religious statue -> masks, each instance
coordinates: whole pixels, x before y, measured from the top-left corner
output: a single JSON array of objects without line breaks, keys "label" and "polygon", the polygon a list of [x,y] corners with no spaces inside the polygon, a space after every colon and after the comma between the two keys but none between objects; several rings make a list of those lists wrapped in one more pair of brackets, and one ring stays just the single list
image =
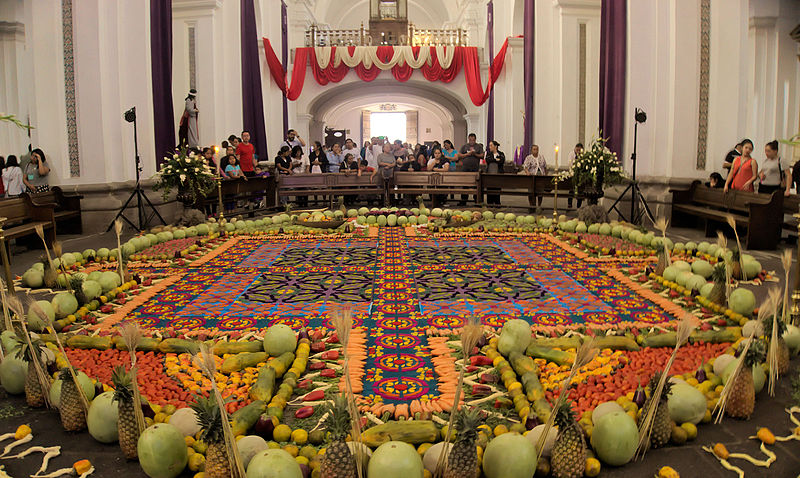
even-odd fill
[{"label": "religious statue", "polygon": [[198,118],[198,112],[196,100],[196,91],[193,87],[185,99],[185,110],[180,120],[179,129],[179,144],[191,148],[197,148],[199,143]]}]

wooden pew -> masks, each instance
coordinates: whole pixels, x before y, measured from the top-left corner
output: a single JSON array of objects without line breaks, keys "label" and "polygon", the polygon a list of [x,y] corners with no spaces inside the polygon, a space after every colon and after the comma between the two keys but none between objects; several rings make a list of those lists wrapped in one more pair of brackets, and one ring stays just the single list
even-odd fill
[{"label": "wooden pew", "polygon": [[[56,227],[54,211],[54,206],[50,204],[35,205],[29,198],[19,197],[0,200],[0,218],[3,218],[2,227],[5,247],[9,258],[8,241],[36,234],[36,225],[42,225],[46,241],[50,246],[55,241],[56,233]],[[37,237],[31,241],[36,245],[40,242]]]},{"label": "wooden pew", "polygon": [[[267,177],[251,177],[246,180],[242,178],[228,179],[222,179],[221,190],[224,205],[234,203],[234,208],[224,212],[231,215],[244,214],[252,218],[256,212],[268,210],[275,207],[276,203],[275,195],[276,189],[276,180],[274,176]],[[198,205],[201,210],[213,210],[218,207],[219,201],[218,189],[215,187]],[[244,201],[250,207],[240,208],[235,207],[236,201]],[[260,197],[265,199],[263,207],[256,207]]]},{"label": "wooden pew", "polygon": [[33,194],[23,193],[22,197],[27,197],[35,206],[52,205],[54,209],[54,215],[56,223],[61,233],[78,234],[82,234],[82,221],[80,203],[83,196],[76,194],[65,194],[59,186],[53,186],[49,191],[40,193]]},{"label": "wooden pew", "polygon": [[449,172],[423,171],[417,172],[395,171],[393,181],[389,193],[413,195],[431,194],[437,204],[437,195],[458,194],[465,194],[474,195],[478,203],[483,202],[481,190],[480,173],[476,172]]},{"label": "wooden pew", "polygon": [[377,195],[382,197],[385,202],[386,192],[382,176],[377,173],[373,178],[369,172],[361,175],[340,173],[311,173],[307,174],[278,175],[278,197],[319,195],[329,198],[329,207],[333,207],[334,197],[348,195]]},{"label": "wooden pew", "polygon": [[783,210],[784,218],[783,216],[782,228],[787,231],[788,231],[790,236],[797,236],[798,232],[798,219],[793,215],[800,213],[800,195],[794,194],[783,198]]},{"label": "wooden pew", "polygon": [[775,249],[780,239],[780,230],[783,219],[783,194],[780,190],[770,195],[741,191],[730,191],[724,194],[723,189],[706,187],[697,179],[686,189],[670,189],[673,195],[672,206],[672,225],[690,227],[700,222],[704,225],[707,237],[713,237],[718,229],[727,229],[726,220],[728,215],[733,216],[737,226],[746,229],[745,239],[746,249]]}]

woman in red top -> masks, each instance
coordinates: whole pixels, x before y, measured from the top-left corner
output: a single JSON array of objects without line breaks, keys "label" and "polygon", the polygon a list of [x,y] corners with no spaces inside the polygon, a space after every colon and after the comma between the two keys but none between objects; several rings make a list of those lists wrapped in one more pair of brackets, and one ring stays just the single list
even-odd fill
[{"label": "woman in red top", "polygon": [[729,189],[740,190],[754,192],[753,182],[758,178],[758,165],[755,159],[750,156],[754,148],[752,141],[746,139],[742,141],[742,154],[734,160],[731,170],[726,180],[724,190],[726,193]]}]

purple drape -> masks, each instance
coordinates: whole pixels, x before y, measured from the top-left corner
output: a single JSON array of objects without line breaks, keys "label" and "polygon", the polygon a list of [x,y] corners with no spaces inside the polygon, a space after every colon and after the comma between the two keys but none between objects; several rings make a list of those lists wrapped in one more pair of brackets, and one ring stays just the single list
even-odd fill
[{"label": "purple drape", "polygon": [[627,29],[626,0],[602,0],[601,13],[600,68],[599,125],[602,137],[607,139],[607,147],[621,158],[624,134],[625,83],[626,79],[626,43]]},{"label": "purple drape", "polygon": [[[495,121],[494,100],[494,89],[492,88],[488,99],[487,124],[487,129],[486,142],[494,140],[494,125]],[[490,0],[487,5],[487,22],[488,44],[488,51],[490,60],[494,58],[494,43],[493,20],[493,0]]]},{"label": "purple drape", "polygon": [[265,128],[261,81],[260,58],[258,47],[259,43],[256,26],[254,0],[241,0],[241,41],[243,124],[243,129],[251,132],[251,140],[254,145],[256,153],[261,160],[268,159],[268,148]]},{"label": "purple drape", "polygon": [[524,133],[524,148],[523,157],[528,154],[533,143],[534,113],[534,79],[535,31],[535,0],[524,0],[524,65],[524,107],[525,115],[523,123]]},{"label": "purple drape", "polygon": [[172,91],[172,0],[150,0],[150,30],[153,112],[153,120],[156,164],[160,165],[164,157],[172,152],[176,146]]},{"label": "purple drape", "polygon": [[[288,72],[288,15],[286,2],[282,0],[281,3],[281,44],[282,62],[284,70]],[[282,95],[283,134],[285,134],[289,129],[288,118],[288,100],[286,95]]]}]

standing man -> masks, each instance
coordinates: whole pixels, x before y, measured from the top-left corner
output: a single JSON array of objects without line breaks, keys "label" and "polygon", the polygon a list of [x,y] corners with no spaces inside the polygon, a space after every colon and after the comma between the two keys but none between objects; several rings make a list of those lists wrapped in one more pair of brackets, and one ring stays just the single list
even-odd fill
[{"label": "standing man", "polygon": [[360,149],[356,146],[352,139],[348,138],[345,142],[345,145],[342,151],[343,155],[352,154],[354,159],[357,160],[357,165],[361,158],[360,152],[361,153]]},{"label": "standing man", "polygon": [[338,173],[340,170],[340,166],[344,159],[344,155],[340,146],[339,143],[335,143],[333,146],[331,151],[327,153],[327,156],[329,164],[329,173]]},{"label": "standing man", "polygon": [[239,157],[239,161],[241,169],[246,177],[251,177],[255,175],[254,166],[254,156],[255,150],[254,145],[250,143],[250,133],[247,131],[243,131],[241,136],[243,141],[236,146],[236,152]]},{"label": "standing man", "polygon": [[289,129],[286,134],[286,138],[282,144],[287,146],[291,149],[297,146],[305,147],[306,145],[305,141],[300,137],[294,129]]},{"label": "standing man", "polygon": [[[482,144],[476,142],[476,136],[473,132],[468,135],[468,142],[462,146],[460,152],[457,156],[461,164],[461,171],[466,172],[479,172],[480,161],[484,156],[484,148]],[[465,206],[469,195],[462,194],[459,204],[461,206]]]},{"label": "standing man", "polygon": [[[544,155],[540,154],[538,145],[532,145],[530,154],[525,159],[523,165],[523,170],[525,174],[538,176],[547,174],[547,164]],[[541,208],[543,200],[543,196],[539,195],[536,198],[538,208]]]},{"label": "standing man", "polygon": [[185,99],[185,109],[179,124],[179,146],[185,146],[188,148],[197,148],[199,143],[198,116],[198,111],[196,100],[196,91],[193,87]]},{"label": "standing man", "polygon": [[[582,143],[577,143],[574,148],[573,152],[570,153],[569,158],[568,164],[568,168],[571,169],[574,162],[579,156],[583,153],[584,147]],[[572,192],[568,198],[568,208],[572,208],[573,200],[573,196]],[[581,208],[583,200],[582,198],[577,198],[577,209]]]}]

